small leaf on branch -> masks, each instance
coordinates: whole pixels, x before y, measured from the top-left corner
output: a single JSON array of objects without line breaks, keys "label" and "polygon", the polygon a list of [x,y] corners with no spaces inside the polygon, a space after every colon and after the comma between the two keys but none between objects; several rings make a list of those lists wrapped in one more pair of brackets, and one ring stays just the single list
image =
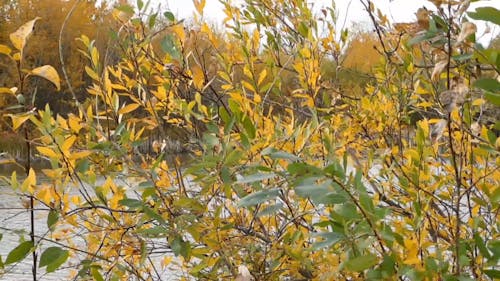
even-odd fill
[{"label": "small leaf on branch", "polygon": [[32,70],[30,74],[38,76],[44,78],[49,81],[53,83],[58,91],[60,90],[60,79],[58,74],[54,67],[53,67],[49,65],[43,65],[45,66],[38,67]]},{"label": "small leaf on branch", "polygon": [[26,257],[29,253],[33,247],[33,242],[31,241],[25,241],[16,247],[9,253],[5,262],[6,265],[20,261]]},{"label": "small leaf on branch", "polygon": [[434,81],[438,81],[440,77],[440,75],[446,67],[448,65],[448,61],[446,60],[440,60],[442,61],[437,62],[435,66],[431,75],[431,79]]},{"label": "small leaf on branch", "polygon": [[474,23],[470,22],[464,22],[461,27],[461,31],[457,39],[457,44],[464,42],[468,37],[476,33],[477,29],[476,25]]},{"label": "small leaf on branch", "polygon": [[240,207],[247,207],[263,203],[267,201],[271,200],[275,198],[279,195],[279,189],[273,188],[274,189],[264,190],[257,192],[252,193],[246,196],[239,201],[237,205]]},{"label": "small leaf on branch", "polygon": [[23,49],[26,44],[27,40],[31,34],[33,30],[35,22],[40,19],[40,17],[36,17],[36,18],[26,23],[14,32],[10,34],[10,39],[14,47],[20,51],[22,53]]}]

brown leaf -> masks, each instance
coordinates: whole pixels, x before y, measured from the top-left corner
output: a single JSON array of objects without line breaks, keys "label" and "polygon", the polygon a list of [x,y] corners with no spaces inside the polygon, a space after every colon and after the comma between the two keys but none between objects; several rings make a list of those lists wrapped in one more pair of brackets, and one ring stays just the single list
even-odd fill
[{"label": "brown leaf", "polygon": [[468,93],[468,89],[466,85],[462,83],[453,86],[453,88],[449,90],[445,91],[442,92],[439,97],[439,100],[444,109],[448,112],[452,111],[457,107],[461,106],[465,101],[466,94]]},{"label": "brown leaf", "polygon": [[446,67],[448,65],[448,61],[446,60],[440,60],[442,61],[437,62],[435,66],[431,75],[431,79],[434,81],[438,81],[440,77],[440,75]]},{"label": "brown leaf", "polygon": [[235,281],[251,281],[252,279],[252,277],[248,269],[245,265],[240,265],[238,268],[238,274],[235,279]]},{"label": "brown leaf", "polygon": [[460,5],[460,7],[457,13],[460,16],[464,14],[467,10],[469,8],[471,0],[470,2],[470,0],[467,0],[463,1]]},{"label": "brown leaf", "polygon": [[424,6],[423,8],[419,8],[416,13],[417,18],[417,22],[420,28],[424,30],[427,30],[429,27],[429,19],[430,13]]},{"label": "brown leaf", "polygon": [[456,45],[457,44],[464,42],[470,35],[476,34],[477,28],[475,24],[471,22],[464,22],[461,27],[461,31],[457,39]]}]

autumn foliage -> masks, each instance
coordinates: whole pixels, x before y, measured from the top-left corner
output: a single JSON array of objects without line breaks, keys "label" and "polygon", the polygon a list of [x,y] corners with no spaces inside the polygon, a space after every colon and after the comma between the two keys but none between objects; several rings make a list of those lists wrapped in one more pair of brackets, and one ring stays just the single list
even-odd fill
[{"label": "autumn foliage", "polygon": [[[77,54],[67,53],[68,65],[28,64],[28,58],[45,58],[28,48],[33,27],[51,21],[33,16],[1,42],[0,53],[8,59],[7,70],[20,75],[18,80],[10,80],[0,91],[11,104],[1,110],[10,131],[18,133],[26,144],[25,174],[1,178],[29,202],[25,206],[33,215],[43,212],[46,216],[48,232],[37,231],[34,219],[30,222],[33,230],[7,256],[0,259],[0,269],[30,258],[36,267],[51,272],[70,264],[69,278],[105,280],[491,280],[499,278],[500,241],[498,228],[500,184],[498,122],[500,58],[498,49],[485,47],[476,42],[477,30],[472,18],[497,26],[500,11],[492,7],[468,9],[469,1],[435,1],[436,11],[420,12],[414,30],[407,25],[395,28],[370,0],[361,0],[373,24],[374,33],[351,33],[337,24],[334,7],[313,8],[304,0],[248,0],[238,6],[227,0],[221,0],[226,17],[217,29],[203,21],[204,0],[193,0],[197,11],[191,24],[178,19],[170,12],[153,12],[148,2],[116,5],[108,16],[111,38],[105,43],[91,30],[82,30],[74,42],[84,66],[77,63]],[[41,107],[30,79],[40,77],[52,84],[51,94],[69,97],[72,111],[58,112],[48,105]],[[30,155],[45,162],[48,167],[39,171],[30,166]],[[184,152],[184,157],[168,154],[174,140]],[[358,60],[366,47],[371,60]],[[72,77],[73,73],[84,73],[84,78]],[[143,150],[145,143],[152,143],[148,152]],[[85,85],[85,91],[78,91],[78,85]]]}]

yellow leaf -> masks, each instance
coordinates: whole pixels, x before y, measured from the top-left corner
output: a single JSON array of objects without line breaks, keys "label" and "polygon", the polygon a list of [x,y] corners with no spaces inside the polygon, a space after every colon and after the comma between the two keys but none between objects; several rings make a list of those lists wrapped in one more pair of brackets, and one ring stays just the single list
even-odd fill
[{"label": "yellow leaf", "polygon": [[253,92],[256,92],[254,87],[249,83],[247,81],[243,81],[241,82],[244,87]]},{"label": "yellow leaf", "polygon": [[66,119],[59,115],[58,114],[56,118],[57,124],[58,127],[63,129],[65,130],[69,130],[68,123]]},{"label": "yellow leaf", "polygon": [[53,83],[56,87],[59,92],[60,88],[60,79],[58,74],[54,67],[53,67],[49,65],[43,65],[45,66],[38,67],[34,69],[31,71],[31,75],[35,75],[44,78],[49,81]]},{"label": "yellow leaf", "polygon": [[258,85],[261,85],[264,79],[265,79],[267,75],[267,71],[268,70],[264,69],[263,70],[259,75],[258,81]]},{"label": "yellow leaf", "polygon": [[479,99],[475,99],[472,103],[473,106],[480,106],[485,103],[485,100],[481,98],[477,98]]},{"label": "yellow leaf", "polygon": [[73,133],[79,133],[82,127],[80,124],[80,119],[74,115],[72,114],[70,114],[68,119],[68,123],[70,128]]},{"label": "yellow leaf", "polygon": [[59,157],[60,156],[51,149],[52,148],[44,147],[37,147],[36,149],[43,155],[48,156],[46,157],[58,159]]},{"label": "yellow leaf", "polygon": [[263,100],[262,99],[260,95],[256,93],[254,95],[254,102],[258,104],[259,103]]},{"label": "yellow leaf", "polygon": [[226,91],[230,90],[234,87],[230,84],[224,84],[226,85],[222,85],[221,88]]},{"label": "yellow leaf", "polygon": [[73,153],[70,155],[70,159],[76,159],[74,160],[84,158],[90,155],[91,155],[91,153],[93,152],[85,150],[87,151],[82,151]]},{"label": "yellow leaf", "polygon": [[228,74],[229,73],[227,73],[223,71],[218,71],[217,74],[223,79],[227,82],[232,83],[232,80]]},{"label": "yellow leaf", "polygon": [[427,137],[429,136],[429,124],[427,119],[424,119],[420,121],[417,124],[417,125],[420,129],[421,128],[424,133],[424,136]]},{"label": "yellow leaf", "polygon": [[16,130],[25,122],[30,118],[30,115],[15,115],[11,114],[8,116],[12,119],[13,125],[13,129]]},{"label": "yellow leaf", "polygon": [[253,75],[251,71],[249,66],[247,65],[245,65],[243,69],[244,75],[250,79],[253,79]]},{"label": "yellow leaf", "polygon": [[112,178],[110,177],[108,177],[105,181],[101,188],[102,188],[101,191],[104,196],[106,196],[111,192],[115,192],[116,190],[116,186]]},{"label": "yellow leaf", "polygon": [[195,86],[198,90],[202,90],[202,89],[204,85],[204,74],[201,68],[197,66],[193,66],[191,70],[193,75],[193,82]]},{"label": "yellow leaf", "polygon": [[47,205],[50,205],[51,202],[53,197],[51,187],[47,185],[44,185],[43,188],[40,189],[37,194],[36,197]]},{"label": "yellow leaf", "polygon": [[201,15],[203,14],[203,10],[206,2],[206,0],[193,0],[194,5],[198,13]]},{"label": "yellow leaf", "polygon": [[200,32],[207,34],[211,34],[212,32],[210,28],[207,23],[203,23],[201,27]]},{"label": "yellow leaf", "polygon": [[473,217],[477,217],[478,213],[479,215],[480,208],[481,206],[479,205],[477,205],[472,208],[472,213]]},{"label": "yellow leaf", "polygon": [[412,265],[420,263],[420,259],[418,257],[418,244],[416,240],[414,239],[406,239],[404,242],[405,248],[407,252],[407,257],[404,261],[405,265],[406,264]]},{"label": "yellow leaf", "polygon": [[71,202],[77,206],[80,204],[80,197],[75,195],[76,196],[72,196],[71,198]]},{"label": "yellow leaf", "polygon": [[15,159],[11,158],[6,158],[8,159],[0,159],[0,165],[11,164],[15,164],[17,163]]},{"label": "yellow leaf", "polygon": [[260,33],[258,29],[255,29],[252,35],[252,39],[253,47],[257,49],[260,44]]},{"label": "yellow leaf", "polygon": [[3,87],[0,87],[0,94],[10,94],[15,96],[15,94],[11,89]]},{"label": "yellow leaf", "polygon": [[92,48],[91,53],[91,60],[93,64],[93,65],[97,67],[99,63],[99,54],[97,48],[93,47],[95,48]]},{"label": "yellow leaf", "polygon": [[311,56],[311,52],[309,48],[305,47],[301,49],[300,48],[299,52],[302,57],[306,59],[309,59]]},{"label": "yellow leaf", "polygon": [[0,54],[4,54],[9,56],[11,52],[11,50],[8,46],[0,44]]},{"label": "yellow leaf", "polygon": [[118,112],[118,114],[125,114],[133,111],[137,109],[140,105],[136,103],[132,103],[134,104],[129,104],[121,108]]},{"label": "yellow leaf", "polygon": [[16,52],[12,57],[15,61],[20,61],[21,59],[21,54],[20,52]]},{"label": "yellow leaf", "polygon": [[98,81],[99,79],[98,75],[89,67],[87,66],[85,66],[85,71],[89,77],[93,79],[94,80]]},{"label": "yellow leaf", "polygon": [[405,157],[409,159],[409,160],[412,159],[418,161],[420,159],[420,155],[419,154],[416,150],[412,149],[410,149],[404,152]]},{"label": "yellow leaf", "polygon": [[36,187],[36,176],[35,172],[31,167],[30,169],[27,178],[24,180],[22,185],[21,186],[21,191],[31,193],[29,194],[33,194],[34,188],[35,185]]},{"label": "yellow leaf", "polygon": [[174,26],[173,25],[172,30],[177,36],[181,42],[184,42],[186,37],[185,31],[183,26],[179,24],[178,24]]},{"label": "yellow leaf", "polygon": [[36,18],[28,22],[23,25],[13,33],[10,34],[10,39],[14,47],[20,51],[22,54],[22,51],[25,45],[28,38],[31,34],[35,23],[41,17],[36,17]]},{"label": "yellow leaf", "polygon": [[67,138],[61,146],[61,149],[64,155],[69,155],[69,151],[72,146],[76,140],[76,136],[73,135],[68,138],[68,140]]},{"label": "yellow leaf", "polygon": [[165,268],[172,262],[173,258],[172,256],[166,256],[162,259],[161,264],[162,268]]}]

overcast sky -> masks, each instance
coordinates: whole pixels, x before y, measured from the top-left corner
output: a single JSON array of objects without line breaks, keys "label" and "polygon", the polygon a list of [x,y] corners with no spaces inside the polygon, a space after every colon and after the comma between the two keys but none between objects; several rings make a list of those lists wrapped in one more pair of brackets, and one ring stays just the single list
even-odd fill
[{"label": "overcast sky", "polygon": [[[423,0],[373,0],[374,4],[386,14],[391,22],[411,22],[416,20],[415,13],[417,9],[424,6],[431,10],[435,10],[435,6],[431,2]],[[340,24],[344,21],[345,16],[347,16],[347,26],[354,22],[368,23],[369,19],[359,0],[337,0],[336,2]],[[161,8],[170,10],[180,18],[187,18],[192,17],[195,9],[191,0],[160,0]],[[217,23],[224,19],[224,15],[222,6],[218,0],[206,0],[206,5],[204,11],[204,18]],[[500,1],[496,0],[484,0],[479,3],[472,3],[468,11],[472,11],[479,6],[493,6],[500,10]],[[330,6],[331,0],[314,0],[309,3],[314,2],[317,9],[326,6]],[[500,31],[497,27],[493,32],[480,38],[480,42],[488,42],[492,36]],[[485,31],[485,25],[481,23],[477,23],[480,36]],[[242,0],[235,0],[232,2],[236,3]]]}]

